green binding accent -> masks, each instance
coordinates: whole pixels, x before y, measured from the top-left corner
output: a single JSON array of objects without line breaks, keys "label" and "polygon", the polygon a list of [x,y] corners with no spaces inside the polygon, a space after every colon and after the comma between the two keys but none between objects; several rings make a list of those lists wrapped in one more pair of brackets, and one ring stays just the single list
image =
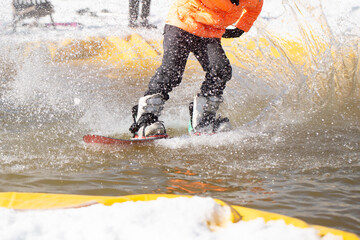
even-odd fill
[{"label": "green binding accent", "polygon": [[191,120],[189,120],[188,131],[189,134],[192,134],[193,130],[193,128],[191,124]]}]

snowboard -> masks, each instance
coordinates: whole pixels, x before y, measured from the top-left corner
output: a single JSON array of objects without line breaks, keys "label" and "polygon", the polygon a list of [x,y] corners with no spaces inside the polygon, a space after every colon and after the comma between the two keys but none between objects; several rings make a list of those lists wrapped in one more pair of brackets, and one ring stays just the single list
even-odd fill
[{"label": "snowboard", "polygon": [[57,27],[61,26],[62,27],[77,27],[82,28],[84,25],[80,23],[76,22],[57,22],[53,23],[47,23],[46,22],[45,27],[53,27],[53,26]]},{"label": "snowboard", "polygon": [[89,144],[93,143],[94,144],[115,145],[124,145],[141,144],[154,142],[155,140],[164,139],[168,138],[168,135],[157,135],[150,137],[136,138],[138,137],[126,139],[116,138],[98,135],[86,135],[82,137],[85,143]]}]

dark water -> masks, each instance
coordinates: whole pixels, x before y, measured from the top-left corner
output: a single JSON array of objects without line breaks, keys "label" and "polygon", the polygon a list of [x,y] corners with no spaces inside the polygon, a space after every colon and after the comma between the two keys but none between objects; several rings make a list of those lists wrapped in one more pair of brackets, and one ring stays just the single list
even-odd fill
[{"label": "dark water", "polygon": [[[338,42],[334,57],[327,51],[306,60],[312,67],[298,66],[281,51],[281,44],[275,41],[269,33],[261,32],[283,55],[278,59],[259,58],[261,65],[245,70],[234,66],[234,76],[225,93],[225,101],[221,110],[222,114],[229,116],[235,128],[233,132],[204,137],[188,137],[186,133],[188,120],[187,105],[199,88],[204,75],[197,66],[186,70],[183,84],[172,92],[171,98],[166,104],[162,117],[172,138],[144,146],[116,147],[86,146],[82,141],[82,135],[91,133],[125,136],[131,122],[130,109],[145,90],[149,77],[123,73],[110,78],[111,67],[104,67],[52,62],[46,49],[40,48],[30,54],[24,55],[23,44],[13,46],[1,45],[0,72],[1,81],[0,96],[0,191],[63,193],[118,196],[133,194],[158,193],[188,194],[218,198],[229,203],[278,213],[302,219],[310,223],[332,227],[360,234],[360,187],[360,106],[358,41]],[[353,59],[348,60],[349,50],[353,55]],[[336,42],[336,38],[330,38],[332,43]]]}]

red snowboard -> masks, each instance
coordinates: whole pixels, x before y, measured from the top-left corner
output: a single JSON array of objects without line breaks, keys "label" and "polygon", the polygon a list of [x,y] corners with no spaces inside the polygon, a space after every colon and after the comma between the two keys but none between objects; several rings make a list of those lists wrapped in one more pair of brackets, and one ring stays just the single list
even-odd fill
[{"label": "red snowboard", "polygon": [[108,137],[97,135],[85,135],[83,138],[84,142],[87,143],[103,144],[112,145],[121,145],[138,144],[151,142],[155,140],[164,139],[168,137],[168,135],[156,135],[151,137],[137,138],[137,137],[129,139],[121,139]]}]

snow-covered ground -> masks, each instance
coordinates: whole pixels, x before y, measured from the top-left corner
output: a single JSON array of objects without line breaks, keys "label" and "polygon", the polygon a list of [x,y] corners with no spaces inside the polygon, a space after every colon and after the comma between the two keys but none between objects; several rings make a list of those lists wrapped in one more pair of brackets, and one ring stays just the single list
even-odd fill
[{"label": "snow-covered ground", "polygon": [[144,202],[128,202],[115,204],[110,207],[98,204],[87,207],[74,209],[31,211],[16,211],[8,209],[0,209],[0,239],[5,240],[23,239],[80,240],[103,239],[140,240],[144,239],[159,240],[177,240],[210,239],[214,240],[221,239],[228,240],[235,239],[258,240],[268,239],[285,240],[339,240],[337,236],[329,234],[322,238],[318,236],[315,229],[311,228],[303,229],[285,224],[282,220],[265,222],[260,218],[247,222],[242,221],[233,224],[229,221],[231,212],[229,207],[223,207],[217,204],[210,198],[195,198],[179,198],[171,199],[161,198],[154,201]]},{"label": "snow-covered ground", "polygon": [[[53,15],[55,22],[78,22],[85,26],[80,30],[72,27],[62,28],[60,27],[55,31],[36,28],[19,28],[17,34],[13,34],[11,26],[12,16],[12,11],[11,0],[2,0],[0,3],[0,35],[22,37],[26,39],[35,40],[49,38],[80,37],[106,35],[115,35],[120,36],[134,32],[134,30],[128,28],[128,1],[114,0],[99,1],[95,0],[52,0],[55,10]],[[327,0],[317,1],[304,0],[300,1],[295,1],[294,4],[301,5],[305,5],[309,8],[309,12],[322,11],[333,31],[341,33],[349,33],[359,35],[360,31],[359,23],[360,19],[360,1],[352,0],[342,0],[340,5],[338,0]],[[288,5],[293,5],[293,1],[289,0],[265,0],[262,12],[256,25],[260,25],[261,22],[267,25],[276,19],[283,17],[284,22],[282,26],[277,25],[274,30],[282,32],[286,32],[291,31],[292,27],[289,23],[290,19],[285,15],[291,14]],[[169,7],[172,5],[173,1],[163,0],[152,0],[149,21],[158,27],[155,31],[135,30],[144,32],[147,34],[161,34]],[[50,17],[44,17],[40,19],[40,23],[50,23]],[[29,19],[25,22],[31,22]],[[78,12],[82,10],[82,14]]]}]

